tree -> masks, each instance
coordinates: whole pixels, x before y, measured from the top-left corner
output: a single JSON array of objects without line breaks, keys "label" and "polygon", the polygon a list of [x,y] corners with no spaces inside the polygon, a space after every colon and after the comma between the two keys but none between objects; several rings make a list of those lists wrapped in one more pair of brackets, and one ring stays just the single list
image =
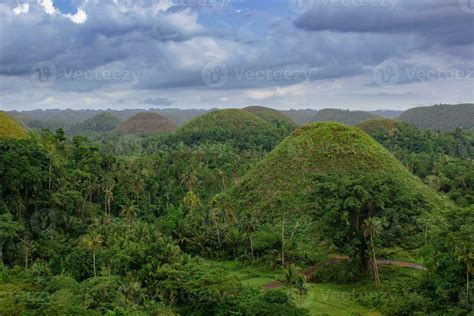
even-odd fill
[{"label": "tree", "polygon": [[474,237],[472,234],[472,228],[467,232],[466,236],[461,235],[456,242],[457,244],[456,249],[457,261],[461,262],[465,265],[466,269],[466,293],[467,301],[469,301],[470,293],[470,276],[474,271],[474,251],[473,247],[474,241]]},{"label": "tree", "polygon": [[80,241],[82,245],[90,251],[92,252],[93,258],[93,269],[94,277],[96,277],[96,253],[100,248],[102,244],[103,240],[101,235],[95,232],[92,232],[82,237]]},{"label": "tree", "polygon": [[301,300],[302,296],[307,292],[306,285],[306,277],[295,264],[291,264],[287,266],[285,273],[285,278],[284,283],[288,288],[290,292],[290,294],[293,287],[297,289],[300,300]]},{"label": "tree", "polygon": [[6,241],[11,238],[15,237],[17,234],[17,232],[21,230],[22,226],[15,221],[13,219],[12,215],[9,213],[3,213],[5,214],[0,214],[0,265],[3,265],[3,246]]},{"label": "tree", "polygon": [[375,283],[379,285],[380,281],[378,270],[376,257],[375,252],[374,239],[379,236],[382,231],[382,223],[380,219],[376,217],[370,217],[366,219],[365,218],[363,226],[364,232],[364,236],[369,239],[372,256],[371,262],[370,264],[371,270],[374,276]]},{"label": "tree", "polygon": [[243,220],[242,226],[246,236],[248,238],[250,246],[252,261],[254,258],[253,239],[253,235],[257,228],[258,222],[258,220],[249,212],[247,212],[244,219]]},{"label": "tree", "polygon": [[29,257],[34,248],[34,245],[32,241],[28,239],[24,238],[23,237],[20,241],[20,248],[22,255],[23,253],[25,265],[25,269],[29,269],[28,268]]},{"label": "tree", "polygon": [[131,224],[133,220],[137,215],[139,212],[139,208],[134,204],[132,204],[125,207],[122,206],[122,208],[121,215],[126,218],[129,223],[130,224]]}]

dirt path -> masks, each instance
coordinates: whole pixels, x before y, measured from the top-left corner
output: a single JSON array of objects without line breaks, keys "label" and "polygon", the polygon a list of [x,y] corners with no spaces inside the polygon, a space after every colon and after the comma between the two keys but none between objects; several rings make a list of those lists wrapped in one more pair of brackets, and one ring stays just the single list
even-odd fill
[{"label": "dirt path", "polygon": [[[399,261],[395,260],[377,260],[377,265],[382,266],[391,265],[399,267],[426,271],[427,269],[422,265],[410,262]],[[309,278],[314,272],[324,265],[333,265],[339,262],[348,260],[349,258],[346,256],[337,256],[337,257],[323,261],[310,267],[303,271],[304,275]],[[272,289],[277,288],[283,285],[282,281],[275,280],[263,286],[263,290],[268,290]]]}]

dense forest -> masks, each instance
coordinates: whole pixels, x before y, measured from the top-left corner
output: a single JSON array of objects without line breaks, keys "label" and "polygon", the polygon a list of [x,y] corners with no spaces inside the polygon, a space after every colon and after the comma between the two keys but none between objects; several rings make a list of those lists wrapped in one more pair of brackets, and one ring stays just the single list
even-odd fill
[{"label": "dense forest", "polygon": [[0,315],[70,315],[74,314],[143,315],[280,315],[386,314],[391,315],[432,314],[469,315],[473,310],[474,237],[474,132],[460,128],[444,131],[421,130],[410,124],[369,116],[355,127],[338,123],[318,122],[299,126],[278,111],[259,107],[245,109],[216,110],[196,117],[176,128],[151,129],[152,133],[117,133],[122,120],[106,113],[71,124],[69,134],[63,127],[26,130],[2,112],[0,124]]}]

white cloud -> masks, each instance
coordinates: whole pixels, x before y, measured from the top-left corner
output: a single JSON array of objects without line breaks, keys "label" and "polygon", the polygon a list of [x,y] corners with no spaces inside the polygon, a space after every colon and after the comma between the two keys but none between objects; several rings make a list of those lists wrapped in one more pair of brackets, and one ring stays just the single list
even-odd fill
[{"label": "white cloud", "polygon": [[87,15],[85,11],[79,8],[75,15],[65,14],[66,18],[67,17],[73,22],[77,24],[81,24],[85,22],[87,19]]},{"label": "white cloud", "polygon": [[41,5],[46,13],[50,15],[54,15],[56,12],[56,8],[55,8],[52,0],[38,0],[40,5]]},{"label": "white cloud", "polygon": [[26,14],[29,12],[29,5],[28,3],[19,4],[19,5],[13,9],[13,12],[15,15]]}]

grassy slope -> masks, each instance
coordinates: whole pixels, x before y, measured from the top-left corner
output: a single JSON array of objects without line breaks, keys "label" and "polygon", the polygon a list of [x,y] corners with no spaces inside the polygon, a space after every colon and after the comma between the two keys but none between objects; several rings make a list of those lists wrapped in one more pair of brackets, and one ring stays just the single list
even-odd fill
[{"label": "grassy slope", "polygon": [[290,127],[297,127],[293,120],[281,112],[274,109],[269,108],[260,106],[250,106],[242,109],[253,114],[270,124],[274,125],[280,122]]},{"label": "grassy slope", "polygon": [[364,131],[369,135],[374,133],[385,132],[395,129],[399,126],[398,125],[397,121],[390,119],[386,118],[382,118],[376,117],[378,118],[372,118],[364,121],[356,125],[356,126]]},{"label": "grassy slope", "polygon": [[175,130],[177,126],[175,123],[164,117],[156,113],[140,113],[135,115],[129,119],[118,126],[116,130],[117,132],[125,134],[152,134],[160,132],[171,131]]},{"label": "grassy slope", "polygon": [[245,147],[252,144],[261,145],[268,141],[273,142],[277,141],[278,136],[276,130],[269,124],[253,114],[243,110],[237,109],[228,109],[224,110],[217,110],[196,118],[192,120],[178,129],[175,134],[178,140],[182,141],[189,145],[210,142],[229,142],[241,145]]},{"label": "grassy slope", "polygon": [[307,125],[295,131],[274,149],[268,156],[245,175],[230,192],[235,200],[240,200],[242,208],[257,209],[274,212],[283,207],[295,211],[303,205],[312,186],[310,175],[334,172],[340,172],[345,174],[378,176],[385,175],[397,180],[414,194],[423,196],[432,203],[427,208],[438,208],[445,203],[443,199],[429,189],[417,178],[409,173],[404,166],[379,144],[361,130],[336,123],[317,123]]},{"label": "grassy slope", "polygon": [[25,129],[19,124],[11,118],[5,113],[0,111],[0,137],[13,138],[18,139],[22,139],[27,137],[27,133]]}]

